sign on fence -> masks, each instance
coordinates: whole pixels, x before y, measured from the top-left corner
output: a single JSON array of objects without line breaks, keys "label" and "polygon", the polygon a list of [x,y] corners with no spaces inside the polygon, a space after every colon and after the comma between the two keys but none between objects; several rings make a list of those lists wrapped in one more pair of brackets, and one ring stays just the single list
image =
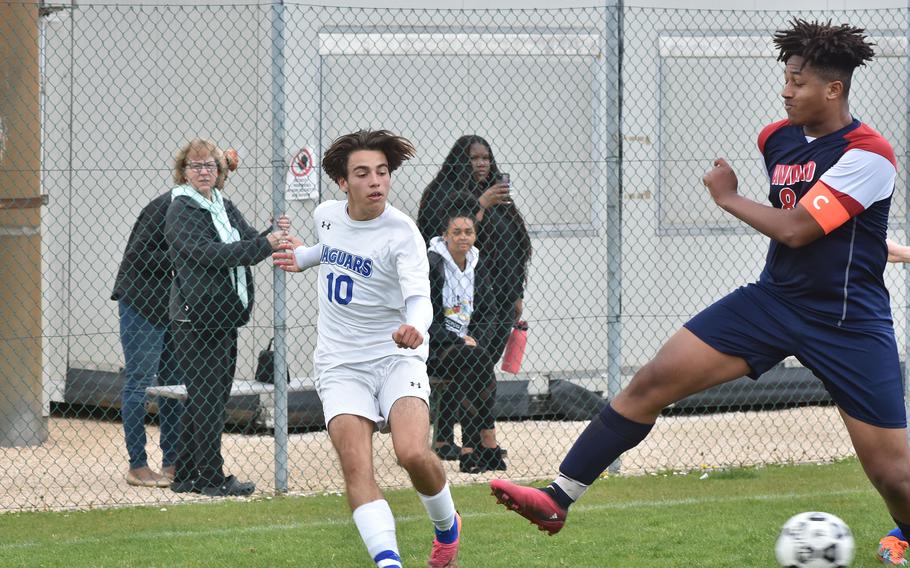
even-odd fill
[{"label": "sign on fence", "polygon": [[318,199],[319,194],[313,149],[304,147],[295,154],[290,163],[286,180],[285,200],[295,200]]}]

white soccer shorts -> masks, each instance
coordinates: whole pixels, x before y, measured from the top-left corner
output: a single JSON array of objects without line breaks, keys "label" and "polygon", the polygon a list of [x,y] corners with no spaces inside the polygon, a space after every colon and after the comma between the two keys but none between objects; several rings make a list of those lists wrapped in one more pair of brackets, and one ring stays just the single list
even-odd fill
[{"label": "white soccer shorts", "polygon": [[428,404],[430,388],[425,362],[417,357],[390,355],[379,359],[336,366],[321,372],[316,380],[316,389],[322,403],[326,426],[336,415],[347,414],[361,416],[374,422],[379,430],[385,431],[390,410],[397,400],[404,397],[416,397]]}]

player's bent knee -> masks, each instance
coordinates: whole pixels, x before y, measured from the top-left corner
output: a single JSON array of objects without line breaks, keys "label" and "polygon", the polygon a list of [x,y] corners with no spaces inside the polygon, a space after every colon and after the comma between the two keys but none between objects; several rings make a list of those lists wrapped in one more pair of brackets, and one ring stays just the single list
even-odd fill
[{"label": "player's bent knee", "polygon": [[370,454],[365,453],[352,450],[338,450],[338,456],[343,475],[347,479],[361,479],[372,478],[372,463]]},{"label": "player's bent knee", "polygon": [[637,400],[647,404],[645,406],[661,406],[655,410],[661,410],[665,404],[657,402],[669,397],[671,386],[667,380],[667,375],[661,373],[659,366],[652,362],[641,368],[634,376],[632,380],[624,390],[624,395],[631,400]]},{"label": "player's bent knee", "polygon": [[419,445],[403,448],[396,448],[396,458],[401,467],[410,472],[419,470],[427,466],[426,465],[434,456],[430,450]]},{"label": "player's bent knee", "polygon": [[340,463],[342,470],[346,477],[362,477],[366,475],[371,474],[372,470],[371,463],[360,456],[355,456],[350,455],[346,456],[340,456]]}]

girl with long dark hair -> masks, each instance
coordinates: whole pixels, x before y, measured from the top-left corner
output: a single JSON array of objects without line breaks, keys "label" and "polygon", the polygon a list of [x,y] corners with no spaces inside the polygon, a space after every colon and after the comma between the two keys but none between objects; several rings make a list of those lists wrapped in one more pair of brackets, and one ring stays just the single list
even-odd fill
[{"label": "girl with long dark hair", "polygon": [[[487,384],[495,397],[496,382],[493,366],[502,354],[514,323],[521,317],[528,262],[531,256],[531,240],[524,220],[510,196],[509,183],[503,180],[489,142],[477,135],[466,135],[457,139],[436,176],[423,192],[418,215],[418,226],[426,241],[442,234],[446,229],[448,202],[456,192],[468,192],[477,198],[477,236],[476,245],[480,252],[480,265],[478,270],[488,284],[488,292],[480,299],[488,316],[477,331],[478,344],[488,350],[493,363],[478,371],[488,375]],[[482,467],[489,469],[504,469],[503,454],[496,442],[494,427],[482,430]],[[440,440],[437,432],[436,446],[451,445],[448,439]]]}]

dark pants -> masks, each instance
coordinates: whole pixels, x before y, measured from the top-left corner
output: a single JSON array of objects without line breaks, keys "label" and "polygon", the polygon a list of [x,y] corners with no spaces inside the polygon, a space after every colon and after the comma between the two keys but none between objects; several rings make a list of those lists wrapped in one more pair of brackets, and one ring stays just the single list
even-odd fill
[{"label": "dark pants", "polygon": [[477,339],[479,344],[484,346],[493,358],[494,362],[501,358],[510,334],[516,319],[515,306],[515,300],[498,299],[495,305],[493,313],[488,322],[482,325],[477,331]]},{"label": "dark pants", "polygon": [[515,320],[514,302],[500,301],[488,321],[473,328],[472,333],[478,344],[476,349],[460,343],[449,352],[444,351],[438,360],[432,354],[428,362],[428,373],[447,381],[438,398],[438,411],[434,421],[435,426],[434,441],[452,443],[454,439],[454,424],[460,420],[462,424],[462,444],[467,447],[480,447],[480,430],[489,430],[495,428],[494,410],[497,386],[494,368],[504,351]]},{"label": "dark pants", "polygon": [[444,349],[441,358],[432,358],[428,363],[428,373],[443,380],[439,399],[434,439],[439,442],[451,442],[454,438],[453,425],[460,420],[462,424],[462,446],[475,448],[480,447],[480,429],[493,429],[495,422],[493,412],[495,385],[495,375],[492,370],[496,360],[491,360],[489,352],[479,347],[472,347],[465,344],[455,344]]},{"label": "dark pants", "polygon": [[502,357],[509,337],[515,322],[515,311],[514,302],[510,301],[499,303],[498,317],[494,317],[492,321],[478,330],[477,337],[478,345],[484,346],[488,359],[488,370],[489,380],[487,386],[490,403],[490,410],[489,415],[481,425],[481,429],[493,429],[495,425],[494,409],[497,387],[496,377],[494,369],[496,364]]},{"label": "dark pants", "polygon": [[179,322],[171,329],[175,360],[187,387],[187,398],[185,402],[182,425],[180,452],[177,462],[175,481],[193,481],[197,487],[218,486],[225,482],[221,449],[221,438],[226,416],[225,407],[229,398],[235,372],[237,351],[237,328],[217,329],[195,329]]}]

